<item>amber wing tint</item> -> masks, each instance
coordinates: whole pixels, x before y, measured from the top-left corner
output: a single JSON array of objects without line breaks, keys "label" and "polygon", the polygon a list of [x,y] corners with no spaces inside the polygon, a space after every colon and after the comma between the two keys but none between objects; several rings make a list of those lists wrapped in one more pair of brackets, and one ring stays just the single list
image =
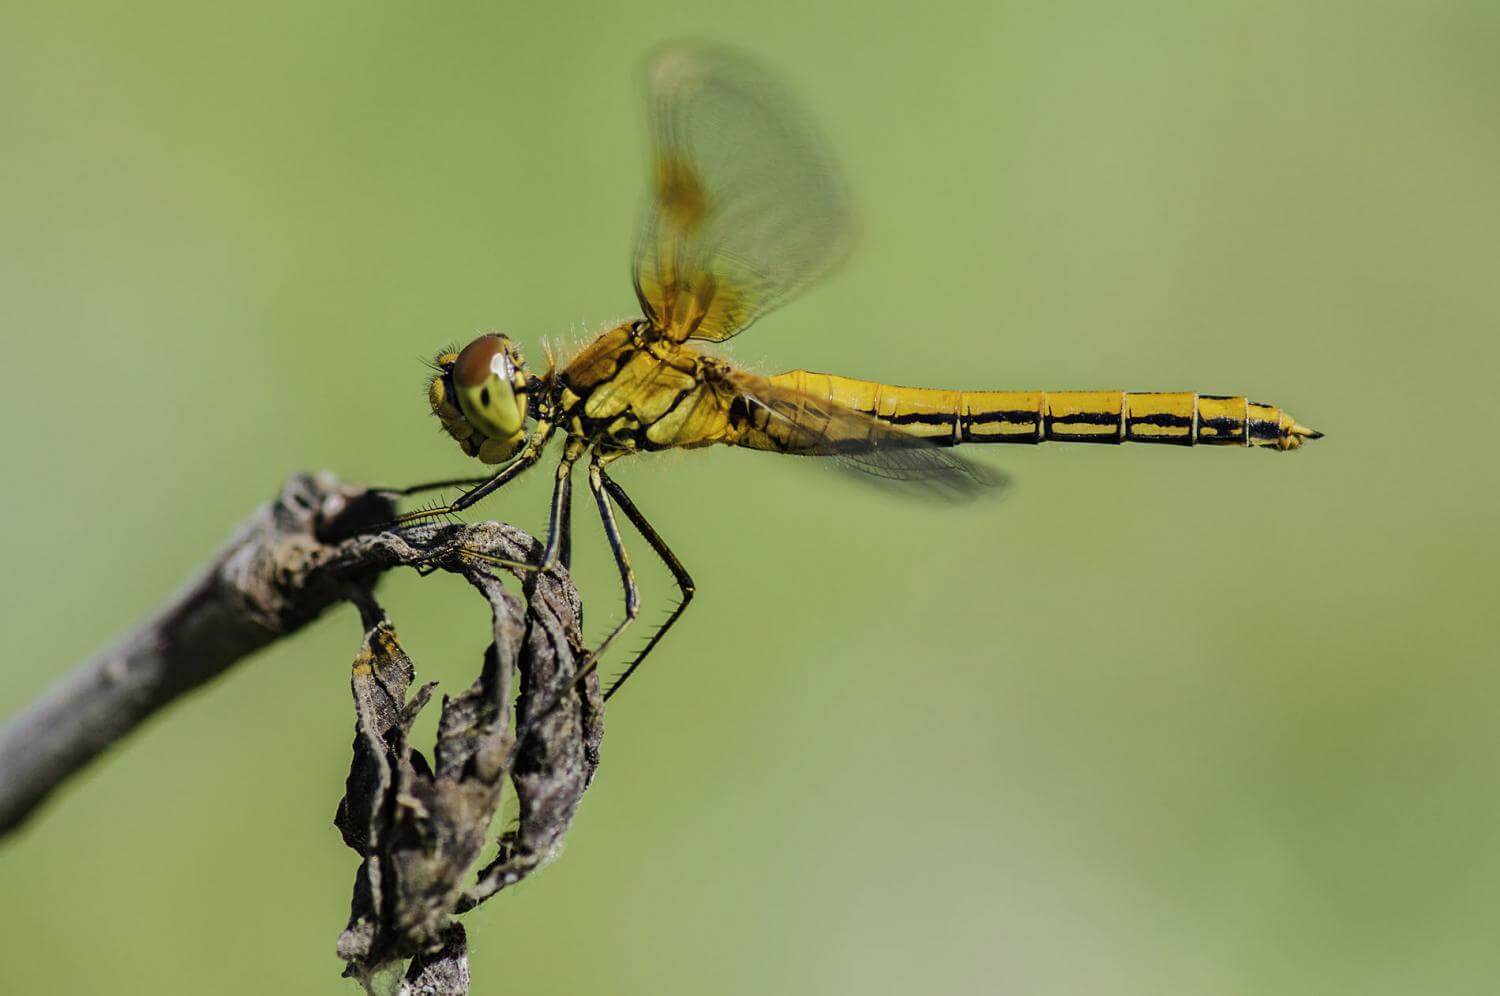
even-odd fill
[{"label": "amber wing tint", "polygon": [[733,379],[742,431],[736,442],[739,446],[793,454],[830,457],[847,469],[879,479],[924,484],[937,491],[959,496],[1004,483],[1003,477],[929,441],[832,401],[749,374],[737,371]]},{"label": "amber wing tint", "polygon": [[644,313],[657,333],[673,340],[697,339],[721,341],[734,335],[830,271],[846,255],[852,233],[846,194],[818,133],[766,72],[729,50],[677,44],[658,51],[648,62],[646,73],[651,155],[650,190],[635,249],[634,282]]}]

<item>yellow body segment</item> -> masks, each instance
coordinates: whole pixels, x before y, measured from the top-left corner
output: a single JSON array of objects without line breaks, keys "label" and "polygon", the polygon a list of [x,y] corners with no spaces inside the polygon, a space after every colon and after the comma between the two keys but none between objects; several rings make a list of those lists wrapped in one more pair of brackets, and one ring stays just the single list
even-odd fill
[{"label": "yellow body segment", "polygon": [[565,409],[573,397],[569,430],[583,434],[599,432],[608,447],[621,450],[693,448],[734,441],[729,419],[732,392],[724,381],[726,365],[686,345],[665,341],[641,342],[628,324],[611,329],[583,349],[562,371]]},{"label": "yellow body segment", "polygon": [[1320,434],[1301,426],[1278,408],[1240,398],[1181,392],[1065,391],[967,391],[903,387],[798,369],[770,378],[773,384],[873,416],[882,422],[944,446],[971,443],[1040,443],[1046,441],[1106,443],[1138,442],[1178,445],[1235,445],[1293,449]]},{"label": "yellow body segment", "polygon": [[[1320,434],[1302,426],[1278,408],[1245,399],[1185,392],[1063,391],[969,391],[905,387],[799,369],[767,378],[748,374],[685,343],[643,338],[631,323],[607,331],[583,348],[560,373],[556,415],[571,436],[594,439],[606,449],[625,452],[726,445],[801,454],[831,454],[862,443],[880,444],[871,433],[897,431],[943,447],[965,444],[1066,442],[1252,446],[1289,450]],[[448,391],[446,379],[437,377],[430,386],[431,409],[466,452],[492,464],[508,459],[514,448],[473,429]]]},{"label": "yellow body segment", "polygon": [[[1002,482],[1002,476],[950,448],[965,444],[1067,442],[1234,446],[1292,450],[1318,435],[1279,409],[1238,396],[1114,391],[972,391],[911,388],[799,369],[767,378],[700,351],[700,344],[728,341],[811,287],[837,267],[849,252],[856,227],[848,196],[821,135],[760,67],[723,49],[679,44],[666,46],[649,62],[647,76],[648,139],[653,170],[630,269],[641,316],[607,329],[560,365],[549,351],[545,370],[529,373],[517,346],[501,332],[482,333],[461,350],[444,350],[433,360],[428,403],[444,430],[468,455],[497,468],[451,502],[406,513],[400,524],[428,521],[467,510],[537,465],[553,437],[562,435],[546,541],[536,564],[498,564],[543,571],[569,558],[574,469],[587,457],[589,486],[625,590],[625,617],[577,667],[575,685],[639,612],[640,599],[616,514],[621,514],[670,570],[682,599],[605,694],[606,699],[631,675],[684,610],[696,589],[690,574],[607,468],[632,453],[724,445],[822,458],[870,478],[920,487],[935,497],[971,496]],[[527,706],[533,722],[553,708]],[[440,481],[405,493],[446,487],[458,482]]]}]

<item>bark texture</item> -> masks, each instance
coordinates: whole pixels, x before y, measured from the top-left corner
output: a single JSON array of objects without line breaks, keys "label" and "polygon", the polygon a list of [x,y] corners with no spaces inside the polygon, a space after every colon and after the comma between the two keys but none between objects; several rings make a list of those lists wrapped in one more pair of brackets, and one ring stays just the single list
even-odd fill
[{"label": "bark texture", "polygon": [[[395,515],[392,497],[320,474],[294,476],[275,500],[252,515],[202,571],[140,626],[78,668],[0,728],[0,836],[20,826],[57,787],[157,711],[275,640],[291,635],[333,605],[347,600],[357,605],[365,633],[350,674],[356,717],[353,759],[334,823],[360,858],[349,922],[338,940],[337,953],[366,988],[417,994],[467,993],[469,977],[463,928],[454,919],[543,864],[557,849],[598,763],[603,711],[596,677],[574,681],[581,654],[581,604],[565,571],[517,574],[523,598],[509,592],[496,575],[497,564],[535,561],[540,545],[524,532],[499,523],[443,524],[391,531],[378,528]],[[471,687],[441,701],[438,735],[429,759],[410,743],[411,724],[433,696],[433,684],[412,687],[416,673],[374,591],[382,574],[401,566],[461,574],[491,607],[491,641]],[[471,878],[508,782],[518,795],[519,820],[500,834],[497,855]]]}]

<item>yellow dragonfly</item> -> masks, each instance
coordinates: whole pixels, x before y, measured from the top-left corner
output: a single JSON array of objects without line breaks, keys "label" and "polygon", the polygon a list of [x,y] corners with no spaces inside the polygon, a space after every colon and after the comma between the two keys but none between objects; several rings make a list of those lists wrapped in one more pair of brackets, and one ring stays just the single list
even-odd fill
[{"label": "yellow dragonfly", "polygon": [[679,44],[660,49],[646,64],[652,170],[647,207],[634,249],[632,281],[644,316],[608,329],[563,365],[532,374],[511,339],[492,332],[436,357],[428,394],[432,411],[467,455],[501,468],[490,477],[420,485],[403,493],[461,484],[473,486],[450,504],[408,513],[399,520],[407,524],[468,509],[536,464],[557,432],[563,437],[541,563],[522,566],[543,571],[568,558],[573,467],[588,456],[588,482],[624,585],[625,616],[582,663],[581,678],[639,614],[639,594],[615,516],[616,505],[675,577],[681,600],[606,692],[607,699],[630,677],[687,608],[696,588],[686,568],[606,468],[630,454],[723,445],[830,459],[856,472],[959,495],[997,484],[1000,477],[952,452],[960,444],[1068,442],[1238,446],[1290,450],[1320,436],[1274,406],[1233,397],[1181,392],[1063,391],[971,391],[902,387],[801,369],[765,378],[700,350],[693,343],[726,341],[817,281],[843,259],[850,243],[851,215],[842,185],[818,133],[768,73],[736,53],[699,45]]}]

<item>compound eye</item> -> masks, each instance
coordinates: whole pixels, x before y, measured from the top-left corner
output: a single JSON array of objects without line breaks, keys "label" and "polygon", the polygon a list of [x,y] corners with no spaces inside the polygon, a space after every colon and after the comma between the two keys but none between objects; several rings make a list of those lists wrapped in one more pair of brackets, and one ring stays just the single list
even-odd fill
[{"label": "compound eye", "polygon": [[488,334],[476,338],[459,353],[453,365],[452,376],[459,406],[473,426],[488,438],[508,442],[518,437],[524,430],[526,407],[525,394],[509,344],[504,336]]},{"label": "compound eye", "polygon": [[503,336],[491,333],[474,338],[458,355],[453,366],[453,376],[456,387],[478,387],[492,375],[499,374],[508,380],[513,372],[506,343]]}]

